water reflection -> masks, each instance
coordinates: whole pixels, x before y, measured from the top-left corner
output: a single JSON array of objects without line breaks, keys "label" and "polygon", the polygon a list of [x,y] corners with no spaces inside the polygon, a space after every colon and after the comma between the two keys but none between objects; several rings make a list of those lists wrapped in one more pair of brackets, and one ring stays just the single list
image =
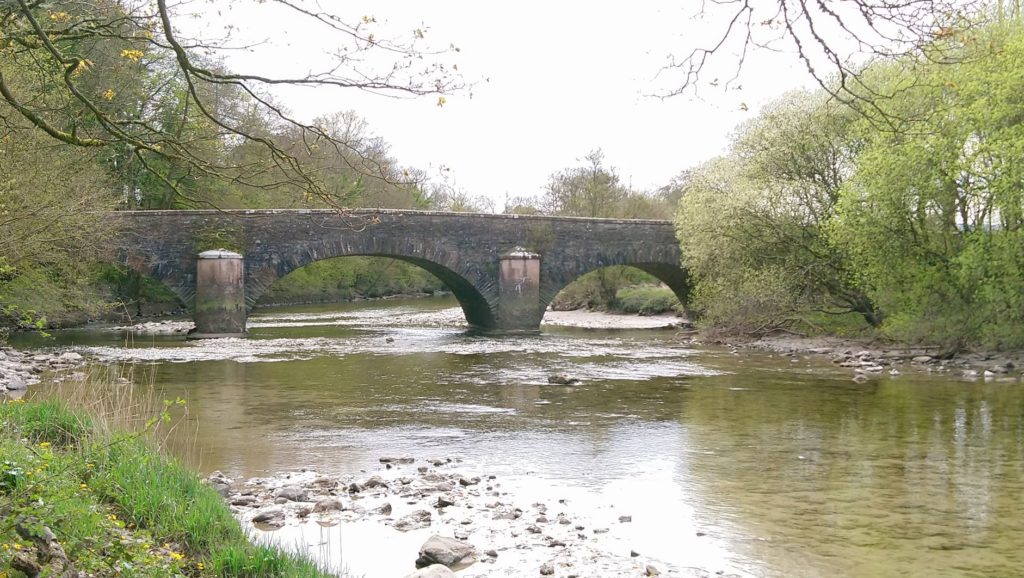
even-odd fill
[{"label": "water reflection", "polygon": [[[844,371],[818,360],[689,348],[665,332],[548,330],[542,336],[499,339],[475,337],[449,325],[452,302],[426,300],[357,305],[331,311],[312,308],[264,312],[253,319],[253,339],[187,343],[177,337],[140,339],[130,344],[114,333],[78,332],[59,336],[102,358],[157,362],[155,384],[166,397],[187,397],[196,432],[176,441],[180,455],[202,471],[218,469],[238,478],[309,467],[336,474],[375,468],[381,455],[463,458],[467,472],[498,474],[524,503],[566,498],[589,509],[596,520],[628,511],[635,521],[608,539],[607,548],[618,556],[635,548],[673,568],[698,567],[764,576],[1019,576],[1024,532],[1024,395],[1018,383],[967,383],[907,374],[856,385]],[[392,576],[357,556],[358,547],[347,541],[345,561],[367,575]],[[548,386],[546,376],[563,371],[584,379],[580,388]]]}]

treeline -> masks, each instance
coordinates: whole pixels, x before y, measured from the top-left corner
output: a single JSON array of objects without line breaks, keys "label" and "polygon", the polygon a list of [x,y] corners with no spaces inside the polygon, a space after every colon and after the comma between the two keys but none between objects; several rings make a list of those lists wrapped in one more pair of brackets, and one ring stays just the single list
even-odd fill
[{"label": "treeline", "polygon": [[898,340],[941,345],[952,350],[975,345],[999,348],[1024,346],[1024,69],[1024,26],[1018,18],[1000,18],[994,22],[945,31],[919,53],[901,58],[878,59],[845,83],[860,86],[858,107],[835,101],[825,90],[787,94],[736,130],[729,152],[679,176],[675,186],[681,196],[676,223],[686,265],[696,282],[693,307],[704,327],[759,334],[780,330],[822,332],[874,332]]},{"label": "treeline", "polygon": [[[578,166],[567,168],[552,174],[541,195],[534,197],[517,197],[506,200],[505,213],[604,218],[647,219],[671,219],[679,193],[670,186],[654,191],[635,190],[623,183],[614,167],[606,166],[603,151],[595,149],[582,158]],[[634,267],[610,266],[585,274],[561,291],[550,304],[555,310],[571,310],[583,308],[645,314],[657,314],[681,307],[672,291],[665,287],[654,277]]]},{"label": "treeline", "polygon": [[[347,110],[300,123],[258,83],[227,69],[222,61],[206,53],[214,44],[190,43],[174,36],[161,17],[188,17],[168,12],[166,4],[138,4],[112,1],[75,3],[9,3],[0,9],[0,327],[24,327],[85,320],[113,309],[136,313],[140,302],[175,299],[153,281],[96,261],[111,233],[99,222],[102,212],[121,209],[266,208],[341,208],[349,206],[448,210],[474,209],[475,199],[440,182],[430,182],[425,171],[402,165],[390,155],[388,145],[355,113]],[[411,271],[409,265],[361,259],[344,265],[321,264],[303,275],[282,281],[274,293],[302,300],[437,289],[436,280]],[[448,84],[444,71],[421,64],[415,48],[373,39],[371,18],[349,28],[334,20],[330,30],[341,33],[346,45],[338,70],[375,49],[397,55],[396,66],[377,79],[361,69],[352,79],[339,78],[337,71],[300,80],[310,85],[337,84],[417,94],[443,91]],[[399,84],[402,62],[417,62],[417,71],[408,83]],[[304,295],[302,285],[316,284]]]}]

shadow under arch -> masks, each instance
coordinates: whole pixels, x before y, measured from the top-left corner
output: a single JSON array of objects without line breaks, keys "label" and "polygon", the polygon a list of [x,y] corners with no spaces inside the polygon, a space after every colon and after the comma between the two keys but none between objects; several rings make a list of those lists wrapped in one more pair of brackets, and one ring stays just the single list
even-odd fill
[{"label": "shadow under arch", "polygon": [[250,283],[246,291],[246,301],[250,309],[267,290],[278,280],[290,273],[313,263],[333,259],[341,259],[349,257],[367,257],[391,259],[411,264],[425,270],[433,275],[445,285],[460,304],[468,324],[475,329],[489,330],[496,326],[496,319],[490,302],[476,286],[462,275],[448,267],[434,261],[419,257],[381,253],[365,253],[361,252],[306,260],[294,263],[279,263],[275,269],[265,267],[250,271]]},{"label": "shadow under arch", "polygon": [[603,263],[581,268],[570,275],[563,276],[557,279],[551,279],[546,283],[542,281],[540,310],[542,315],[546,312],[547,308],[559,292],[576,280],[589,273],[608,267],[616,266],[633,267],[653,276],[670,288],[683,306],[687,304],[691,290],[691,284],[687,271],[678,265],[654,262],[623,262],[619,263]]}]

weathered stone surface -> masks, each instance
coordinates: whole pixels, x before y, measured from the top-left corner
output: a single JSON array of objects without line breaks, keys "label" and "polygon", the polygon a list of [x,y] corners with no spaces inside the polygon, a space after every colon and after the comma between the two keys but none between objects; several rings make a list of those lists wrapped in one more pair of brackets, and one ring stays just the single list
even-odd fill
[{"label": "weathered stone surface", "polygon": [[11,391],[19,391],[27,389],[27,383],[25,379],[18,375],[12,375],[8,377],[8,381],[6,385],[6,388]]},{"label": "weathered stone surface", "polygon": [[431,513],[426,510],[417,510],[399,519],[394,523],[393,527],[400,531],[407,531],[415,529],[430,527],[431,521]]},{"label": "weathered stone surface", "polygon": [[298,501],[300,502],[308,500],[308,493],[306,489],[299,486],[284,486],[274,492],[274,496],[277,498],[282,498],[289,501]]},{"label": "weathered stone surface", "polygon": [[[348,255],[384,255],[414,263],[441,278],[460,302],[470,324],[481,329],[522,328],[536,329],[548,304],[563,287],[589,271],[612,265],[633,265],[659,278],[684,299],[689,287],[686,272],[680,268],[680,250],[672,222],[509,215],[476,215],[430,212],[365,209],[343,215],[331,210],[199,211],[119,211],[108,215],[111,227],[120,232],[116,243],[112,243],[110,257],[163,282],[188,306],[193,306],[196,294],[196,238],[215,232],[235,242],[232,248],[245,256],[244,271],[245,304],[249,309],[275,280],[313,261]],[[532,310],[517,309],[517,319],[501,318],[499,277],[501,256],[518,247],[540,255],[538,302]]]},{"label": "weathered stone surface", "polygon": [[555,385],[575,385],[581,383],[581,382],[578,378],[572,377],[567,374],[561,373],[557,373],[548,377],[548,383]]},{"label": "weathered stone surface", "polygon": [[312,511],[315,513],[344,510],[344,505],[341,499],[332,497],[320,500],[315,504]]},{"label": "weathered stone surface", "polygon": [[434,564],[441,564],[450,568],[459,564],[470,561],[475,555],[475,549],[471,544],[452,538],[433,535],[420,547],[419,557],[416,561],[417,568],[427,567]]},{"label": "weathered stone surface", "polygon": [[435,564],[422,568],[413,573],[406,576],[406,578],[452,578],[458,576],[454,572],[444,565],[438,564]]},{"label": "weathered stone surface", "polygon": [[285,519],[285,514],[283,510],[279,508],[269,508],[256,513],[253,517],[251,522],[258,523],[270,524],[277,523],[282,523]]}]

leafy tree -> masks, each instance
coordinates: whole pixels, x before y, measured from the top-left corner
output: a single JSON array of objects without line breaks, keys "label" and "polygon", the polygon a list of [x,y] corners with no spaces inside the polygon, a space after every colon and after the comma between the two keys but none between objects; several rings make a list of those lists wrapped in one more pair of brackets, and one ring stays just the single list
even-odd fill
[{"label": "leafy tree", "polygon": [[98,161],[99,151],[54,146],[51,139],[40,131],[21,126],[17,131],[8,130],[0,134],[0,326],[44,326],[48,319],[79,309],[94,309],[98,302],[87,286],[93,272],[87,265],[104,247],[108,234],[100,222],[102,211],[114,207],[115,199],[109,193],[111,180]]},{"label": "leafy tree", "polygon": [[957,65],[926,66],[929,82],[905,92],[899,104],[911,115],[924,119],[910,131],[890,132],[866,131],[866,147],[858,159],[856,173],[845,187],[839,216],[833,227],[834,242],[848,250],[867,291],[887,316],[886,328],[894,337],[942,343],[954,350],[978,342],[993,346],[1024,346],[1022,298],[1024,294],[1024,215],[1024,145],[1024,75],[1019,64],[1024,56],[1024,25],[1016,20],[943,40],[948,49],[957,48],[964,56]]},{"label": "leafy tree", "polygon": [[[604,152],[600,149],[595,149],[586,155],[581,166],[566,169],[552,175],[544,193],[537,203],[544,214],[567,216],[601,218],[666,218],[671,211],[655,197],[633,191],[621,183],[615,169],[604,166]],[[602,268],[585,275],[565,289],[554,299],[552,306],[558,309],[574,309],[582,307],[602,309],[614,308],[618,291],[624,286],[643,282],[654,283],[653,277],[633,268],[616,266]],[[530,200],[519,199],[514,202],[522,210],[531,206]]]},{"label": "leafy tree", "polygon": [[[308,156],[318,147],[353,152],[344,138],[319,125],[300,122],[268,96],[269,87],[285,84],[331,88],[371,90],[382,93],[413,95],[443,94],[459,86],[456,68],[439,60],[451,51],[430,52],[421,49],[424,30],[412,31],[407,40],[390,40],[375,35],[376,20],[368,15],[353,23],[312,3],[273,0],[255,5],[300,14],[339,47],[328,69],[293,78],[272,78],[264,75],[229,71],[218,65],[217,55],[226,45],[201,38],[185,38],[173,23],[186,15],[187,3],[170,6],[166,0],[139,3],[117,0],[70,4],[38,0],[15,0],[0,5],[0,94],[7,105],[4,117],[24,119],[61,143],[102,150],[120,159],[120,166],[147,173],[177,197],[195,202],[186,183],[206,179],[266,188],[285,188],[338,208],[346,198],[304,163],[301,155],[268,135],[268,127],[276,133],[283,126],[297,133],[293,141]],[[219,152],[245,143],[256,149],[241,164]],[[14,76],[29,76],[34,82],[15,85]],[[366,61],[380,64],[379,70],[366,69]]]},{"label": "leafy tree", "polygon": [[696,303],[706,322],[742,331],[763,332],[785,327],[815,325],[830,317],[856,313],[872,324],[880,322],[874,306],[854,282],[845,255],[828,241],[828,225],[835,213],[841,187],[852,171],[859,144],[851,130],[854,114],[828,100],[824,93],[795,92],[782,97],[737,130],[728,156],[716,158],[681,176],[674,185],[681,197],[676,221],[686,267],[697,280]]}]

